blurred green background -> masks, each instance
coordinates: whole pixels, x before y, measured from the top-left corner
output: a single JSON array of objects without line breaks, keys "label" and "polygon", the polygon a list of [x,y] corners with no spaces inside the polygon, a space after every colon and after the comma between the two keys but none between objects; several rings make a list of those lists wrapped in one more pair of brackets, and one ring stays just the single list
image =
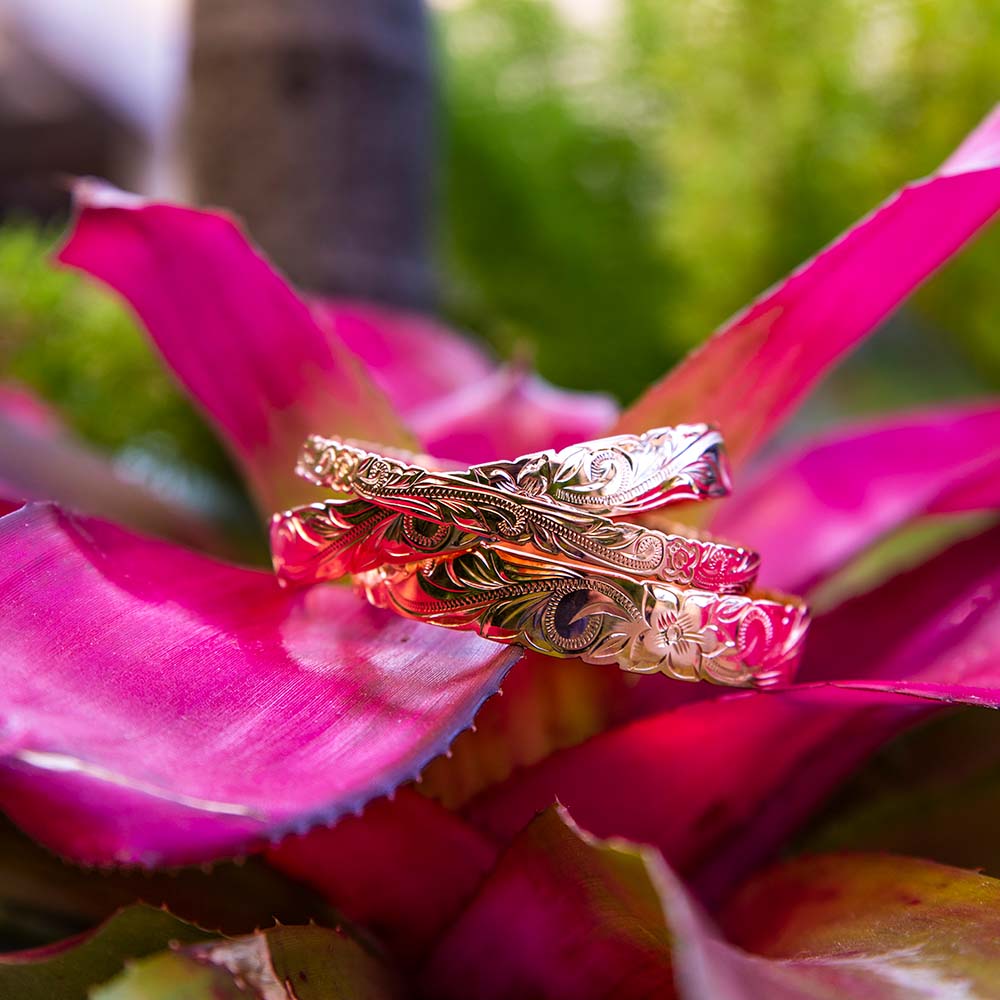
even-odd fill
[{"label": "blurred green background", "polygon": [[[619,15],[591,34],[572,28],[548,5],[526,0],[481,0],[440,19],[447,71],[448,195],[445,235],[452,312],[505,347],[522,337],[534,345],[541,370],[560,383],[611,390],[627,401],[716,326],[907,181],[931,172],[1000,96],[1000,6],[974,0],[798,3],[787,0],[729,0],[707,3],[626,0]],[[919,338],[932,354],[961,352],[950,368],[972,368],[993,386],[1000,375],[1000,338],[998,334],[1000,235],[995,229],[916,298],[911,322],[932,336]],[[928,363],[922,377],[934,381],[939,366]]]},{"label": "blurred green background", "polygon": [[[436,9],[434,21],[441,79],[442,192],[437,235],[442,266],[443,310],[451,321],[490,340],[503,357],[529,352],[544,375],[565,386],[608,390],[627,402],[727,317],[907,181],[930,172],[1000,97],[1000,5],[973,0],[869,2],[834,0],[818,5],[778,0],[716,0],[698,3],[628,0],[586,25],[543,0],[480,0]],[[75,276],[51,270],[44,255],[56,231],[9,221],[0,231],[0,366],[56,403],[82,435],[110,449],[140,446],[167,460],[219,471],[220,454],[118,304]],[[830,383],[806,418],[894,407],[915,401],[989,392],[999,385],[1000,229],[994,228],[923,290],[882,335]],[[114,421],[104,411],[108,399],[117,400]]]}]

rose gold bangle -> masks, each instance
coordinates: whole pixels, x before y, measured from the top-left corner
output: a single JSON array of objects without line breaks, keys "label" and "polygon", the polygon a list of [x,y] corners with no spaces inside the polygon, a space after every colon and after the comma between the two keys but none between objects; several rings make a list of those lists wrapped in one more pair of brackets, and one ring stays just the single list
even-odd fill
[{"label": "rose gold bangle", "polygon": [[808,611],[798,600],[766,594],[726,595],[643,580],[625,580],[596,572],[572,571],[560,564],[511,559],[505,554],[480,548],[451,558],[440,558],[406,566],[385,566],[356,576],[357,587],[371,603],[411,618],[449,628],[472,630],[494,641],[519,644],[554,657],[579,657],[592,664],[614,663],[628,672],[663,673],[680,680],[706,680],[726,685],[765,688],[787,682],[797,664],[808,623]]},{"label": "rose gold bangle", "polygon": [[658,428],[639,435],[622,435],[574,445],[559,451],[542,451],[508,461],[477,464],[464,471],[443,471],[427,468],[405,452],[372,451],[360,443],[312,435],[305,443],[296,471],[314,484],[357,495],[385,507],[421,517],[423,500],[449,498],[457,507],[464,502],[476,506],[485,498],[501,519],[516,519],[523,504],[563,511],[576,508],[611,517],[655,510],[677,501],[715,499],[729,494],[729,478],[719,432],[704,424]]},{"label": "rose gold bangle", "polygon": [[[434,472],[404,453],[380,455],[356,444],[317,437],[309,438],[297,469],[312,482],[354,492],[373,507],[352,500],[315,504],[276,515],[272,524],[272,552],[279,577],[286,582],[311,582],[364,571],[380,564],[468,550],[478,544],[508,552],[534,552],[574,566],[599,566],[603,571],[713,589],[725,593],[743,593],[754,581],[760,561],[755,552],[717,540],[611,520],[609,515],[654,510],[677,500],[722,495],[729,485],[719,434],[704,425],[660,428],[643,435],[624,435],[503,462],[481,464],[465,472]],[[375,507],[399,516],[379,515]]]},{"label": "rose gold bangle", "polygon": [[756,552],[675,525],[668,531],[619,522],[573,510],[562,516],[551,510],[527,512],[517,531],[501,536],[474,533],[448,523],[449,508],[445,505],[424,510],[424,519],[384,509],[364,500],[329,500],[275,514],[271,528],[271,552],[278,579],[287,584],[308,584],[364,572],[380,565],[407,563],[437,555],[451,555],[480,546],[514,555],[521,553],[554,560],[573,568],[599,568],[608,575],[635,576],[726,593],[745,593],[757,576],[760,560]]}]

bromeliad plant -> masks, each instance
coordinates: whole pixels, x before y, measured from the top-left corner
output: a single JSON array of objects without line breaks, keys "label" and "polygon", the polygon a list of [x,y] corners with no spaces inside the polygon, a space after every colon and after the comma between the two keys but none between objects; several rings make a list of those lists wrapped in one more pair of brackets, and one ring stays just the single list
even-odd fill
[{"label": "bromeliad plant", "polygon": [[[157,996],[683,998],[1000,996],[1000,881],[903,856],[827,855],[759,869],[843,779],[884,740],[946,703],[1000,706],[1000,529],[993,527],[818,615],[798,682],[779,693],[736,693],[517,654],[470,635],[429,628],[373,609],[338,585],[287,593],[270,576],[89,515],[112,509],[136,528],[203,544],[204,530],[133,488],[119,488],[19,395],[5,395],[7,515],[0,520],[3,710],[0,804],[20,828],[67,859],[89,865],[171,868],[255,853],[318,892],[308,922],[232,937],[237,921],[176,905],[208,929],[151,908],[126,909],[88,937],[0,960],[5,996]],[[767,584],[810,594],[879,539],[921,517],[1000,507],[1000,405],[953,406],[848,429],[762,462],[756,456],[807,391],[914,288],[1000,210],[1000,113],[995,113],[928,179],[908,186],[742,314],[618,417],[606,398],[561,393],[522,371],[497,370],[480,351],[432,323],[358,304],[310,301],[297,296],[226,218],[81,185],[78,221],[59,258],[109,284],[132,304],[168,364],[227,441],[263,514],[316,497],[291,471],[300,442],[315,430],[471,462],[684,420],[718,423],[741,474],[734,499],[718,507],[710,526],[763,552]]]}]

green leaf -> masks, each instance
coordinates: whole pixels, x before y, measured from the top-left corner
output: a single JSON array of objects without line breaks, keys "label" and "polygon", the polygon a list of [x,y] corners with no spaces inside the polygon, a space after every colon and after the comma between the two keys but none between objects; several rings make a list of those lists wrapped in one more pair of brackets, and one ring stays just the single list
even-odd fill
[{"label": "green leaf", "polygon": [[20,832],[10,822],[0,820],[0,951],[36,947],[87,930],[137,900],[156,906],[165,906],[171,913],[215,932],[230,935],[244,934],[277,920],[289,924],[305,923],[312,919],[331,926],[339,922],[341,917],[314,891],[254,857],[243,863],[221,863],[206,871],[199,867],[157,872],[119,870],[103,871],[82,868],[63,861]]},{"label": "green leaf", "polygon": [[151,957],[129,964],[119,975],[109,982],[90,991],[90,1000],[202,1000],[247,1000],[251,995],[239,985],[231,973],[222,968],[200,962],[181,952],[161,952]]},{"label": "green leaf", "polygon": [[897,997],[966,998],[1000,996],[1000,881],[979,874],[918,859],[887,855],[842,854],[800,858],[777,866],[752,880],[729,905],[722,923],[733,940],[745,948],[772,959],[810,983],[835,985],[854,981],[865,989],[861,997]]},{"label": "green leaf", "polygon": [[92,1000],[225,1000],[252,997],[270,1000],[392,1000],[403,995],[398,978],[375,956],[342,931],[311,926],[278,927],[236,939],[214,941],[160,954],[129,966],[114,979],[91,993]]},{"label": "green leaf", "polygon": [[145,956],[163,950],[172,942],[192,943],[210,936],[206,931],[185,922],[160,909],[141,904],[120,911],[94,931],[60,943],[31,951],[0,955],[0,997],[23,1000],[85,1000],[92,985],[105,981],[120,971],[127,959]]}]

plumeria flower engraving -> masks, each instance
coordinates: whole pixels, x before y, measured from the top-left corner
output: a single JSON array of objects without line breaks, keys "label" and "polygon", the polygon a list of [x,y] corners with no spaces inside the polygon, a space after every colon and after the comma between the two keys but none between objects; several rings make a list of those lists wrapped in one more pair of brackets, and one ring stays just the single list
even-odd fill
[{"label": "plumeria flower engraving", "polygon": [[702,676],[702,659],[718,654],[725,645],[716,628],[708,624],[708,616],[704,607],[695,597],[657,588],[656,598],[643,609],[643,619],[623,624],[620,629],[625,644],[619,656],[619,664],[638,673],[662,672],[677,679],[696,680]]}]

